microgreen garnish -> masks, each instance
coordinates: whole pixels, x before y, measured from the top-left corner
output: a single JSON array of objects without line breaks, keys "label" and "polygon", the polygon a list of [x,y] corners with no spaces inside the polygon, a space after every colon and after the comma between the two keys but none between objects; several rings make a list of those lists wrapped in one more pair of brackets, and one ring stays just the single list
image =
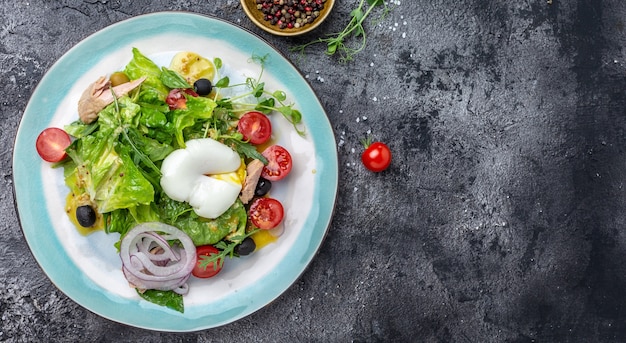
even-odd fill
[{"label": "microgreen garnish", "polygon": [[[296,51],[304,54],[306,48],[313,44],[324,43],[327,47],[325,53],[328,55],[340,54],[340,63],[345,63],[352,60],[354,56],[365,48],[367,38],[364,26],[363,25],[365,21],[375,7],[380,6],[384,8],[379,20],[383,20],[390,10],[384,0],[360,0],[359,6],[350,12],[350,20],[344,30],[338,33],[331,34],[324,38],[319,38],[308,43],[296,46],[289,50]],[[346,40],[351,37],[356,38],[361,37],[360,44],[355,47],[345,45]],[[366,1],[369,6],[366,10],[365,7]]]},{"label": "microgreen garnish", "polygon": [[211,264],[213,264],[214,269],[220,268],[223,264],[226,257],[231,258],[235,256],[234,250],[236,246],[240,244],[245,238],[252,236],[252,235],[257,232],[261,229],[254,229],[247,233],[231,237],[230,237],[228,241],[224,240],[219,241],[214,247],[221,251],[215,254],[205,255],[198,256],[202,259],[199,262],[199,267],[205,269]]},{"label": "microgreen garnish", "polygon": [[[261,81],[264,72],[267,59],[269,55],[259,56],[254,54],[250,60],[261,65],[261,70],[257,78],[247,77],[245,83],[241,84],[230,85],[230,80],[226,77],[221,78],[215,83],[214,87],[219,88],[223,88],[241,86],[245,85],[250,91],[231,98],[226,98],[218,100],[218,106],[227,106],[230,104],[229,108],[233,108],[232,104],[237,100],[245,99],[250,96],[254,97],[257,101],[256,103],[248,103],[236,102],[237,108],[245,111],[250,110],[254,110],[262,112],[268,115],[275,111],[280,113],[291,123],[298,134],[302,136],[306,133],[300,126],[302,119],[302,115],[300,111],[294,108],[294,104],[287,103],[287,97],[285,92],[281,90],[271,91],[267,90],[265,83]],[[218,63],[213,62],[218,70]]]}]

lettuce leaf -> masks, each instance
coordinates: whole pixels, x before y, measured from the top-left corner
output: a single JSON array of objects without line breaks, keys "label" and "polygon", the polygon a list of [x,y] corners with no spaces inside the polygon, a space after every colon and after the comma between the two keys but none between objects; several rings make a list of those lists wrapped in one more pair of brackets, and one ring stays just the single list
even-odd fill
[{"label": "lettuce leaf", "polygon": [[241,232],[245,232],[247,220],[247,214],[243,204],[238,200],[224,213],[220,217],[213,219],[202,218],[195,214],[190,206],[186,203],[178,202],[164,197],[159,205],[162,219],[166,222],[177,227],[186,233],[192,240],[195,246],[215,244],[230,234]]},{"label": "lettuce leaf", "polygon": [[85,136],[80,140],[76,140],[67,150],[68,155],[72,158],[75,168],[71,169],[69,173],[66,172],[66,183],[75,194],[87,194],[94,203],[101,214],[124,208],[130,208],[142,204],[150,204],[154,198],[154,189],[151,183],[145,179],[131,159],[127,148],[114,141],[111,136],[94,135],[96,136]]},{"label": "lettuce leaf", "polygon": [[143,292],[137,291],[138,295],[142,297],[145,300],[149,301],[158,305],[163,306],[179,312],[184,313],[184,305],[183,296],[172,291],[151,290],[147,290]]},{"label": "lettuce leaf", "polygon": [[126,233],[136,225],[139,223],[150,222],[157,222],[161,221],[161,218],[153,203],[149,205],[139,205],[126,209],[122,209],[114,211],[109,214],[109,219],[105,229],[107,233],[115,232],[120,233],[120,241],[117,246],[119,250],[119,244]]},{"label": "lettuce leaf", "polygon": [[169,92],[168,88],[161,82],[161,69],[151,60],[142,54],[137,48],[133,48],[132,51],[133,57],[124,69],[124,73],[132,80],[138,79],[145,76],[146,78],[141,87],[140,98],[143,92],[148,98],[157,99],[164,101]]},{"label": "lettuce leaf", "polygon": [[118,101],[109,105],[99,113],[98,121],[99,125],[99,134],[104,135],[110,135],[116,139],[123,130],[129,127],[137,127],[139,120],[141,108],[138,104],[134,103],[128,96],[124,96],[116,100]]},{"label": "lettuce leaf", "polygon": [[[203,97],[186,96],[187,100],[185,109],[177,109],[171,112],[173,124],[173,129],[178,147],[183,148],[185,147],[185,141],[193,138],[200,138],[203,134],[203,130],[189,130],[187,129],[192,128],[198,123],[202,123],[212,118],[216,103],[211,99]],[[199,136],[195,137],[194,133],[198,134]]]}]

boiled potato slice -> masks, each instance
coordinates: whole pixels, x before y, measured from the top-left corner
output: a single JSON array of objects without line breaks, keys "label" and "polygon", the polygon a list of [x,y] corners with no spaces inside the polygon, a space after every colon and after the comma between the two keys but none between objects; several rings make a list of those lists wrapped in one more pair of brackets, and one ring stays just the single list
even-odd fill
[{"label": "boiled potato slice", "polygon": [[211,61],[193,52],[178,52],[173,58],[170,65],[170,69],[175,71],[185,78],[190,85],[193,85],[196,80],[203,78],[207,79],[213,82],[213,80],[215,73],[215,66]]}]

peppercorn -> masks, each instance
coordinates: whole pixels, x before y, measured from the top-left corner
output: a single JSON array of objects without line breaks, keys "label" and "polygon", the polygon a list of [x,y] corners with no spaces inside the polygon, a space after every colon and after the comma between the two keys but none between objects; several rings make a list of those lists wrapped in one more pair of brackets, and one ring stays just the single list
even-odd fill
[{"label": "peppercorn", "polygon": [[271,25],[275,25],[282,29],[300,28],[313,22],[320,15],[320,11],[324,8],[324,4],[327,0],[256,0],[257,9],[263,13],[264,20],[269,22]]}]

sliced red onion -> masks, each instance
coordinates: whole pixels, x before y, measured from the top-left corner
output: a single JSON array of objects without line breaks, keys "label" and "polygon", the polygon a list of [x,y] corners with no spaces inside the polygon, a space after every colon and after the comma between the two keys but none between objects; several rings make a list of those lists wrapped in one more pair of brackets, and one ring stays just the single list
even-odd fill
[{"label": "sliced red onion", "polygon": [[[140,251],[144,253],[151,253],[152,257],[151,260],[157,260],[161,261],[172,260],[176,261],[180,259],[180,255],[174,250],[165,248],[170,246],[166,239],[158,234],[153,232],[146,232],[141,234],[142,244],[138,245]],[[153,254],[153,249],[154,249],[159,247],[162,248],[158,254]],[[174,238],[167,238],[170,239],[176,239]]]},{"label": "sliced red onion", "polygon": [[[171,290],[180,294],[186,294],[188,290],[186,283],[196,262],[196,250],[194,244],[187,234],[175,227],[162,223],[152,222],[150,223],[142,223],[136,226],[127,233],[122,240],[120,248],[120,255],[122,262],[122,269],[127,281],[137,288],[143,290],[151,289],[160,290]],[[167,240],[179,240],[183,247],[178,245],[170,246]],[[151,252],[156,248],[158,253]]]}]

